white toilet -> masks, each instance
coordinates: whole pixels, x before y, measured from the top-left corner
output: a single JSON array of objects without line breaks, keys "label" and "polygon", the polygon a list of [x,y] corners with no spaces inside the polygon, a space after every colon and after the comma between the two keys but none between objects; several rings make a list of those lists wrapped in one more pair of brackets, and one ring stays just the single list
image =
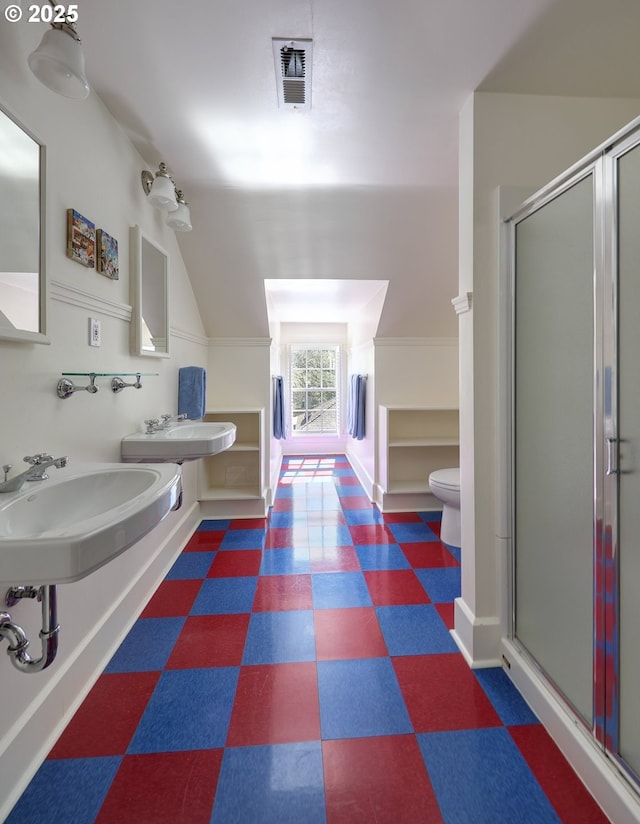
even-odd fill
[{"label": "white toilet", "polygon": [[456,467],[437,470],[431,473],[429,477],[429,484],[432,494],[443,503],[443,509],[440,538],[443,542],[456,547],[461,547],[460,504],[460,469]]}]

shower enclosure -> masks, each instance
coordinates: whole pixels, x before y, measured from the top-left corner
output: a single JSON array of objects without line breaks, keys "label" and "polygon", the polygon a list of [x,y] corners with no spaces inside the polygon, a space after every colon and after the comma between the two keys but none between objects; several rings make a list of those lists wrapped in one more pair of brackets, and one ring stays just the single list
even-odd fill
[{"label": "shower enclosure", "polygon": [[511,363],[509,376],[511,560],[510,641],[604,756],[612,759],[634,787],[640,783],[640,534],[640,120],[535,195],[508,221],[510,254],[509,302]]}]

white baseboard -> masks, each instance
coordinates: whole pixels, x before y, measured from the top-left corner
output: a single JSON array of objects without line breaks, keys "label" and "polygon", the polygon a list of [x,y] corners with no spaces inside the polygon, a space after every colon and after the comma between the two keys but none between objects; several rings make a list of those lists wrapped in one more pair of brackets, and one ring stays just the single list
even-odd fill
[{"label": "white baseboard", "polygon": [[465,659],[471,668],[483,668],[501,666],[502,662],[500,654],[501,625],[498,617],[493,616],[478,618],[468,606],[461,597],[454,600],[454,627],[451,634]]},{"label": "white baseboard", "polygon": [[357,456],[358,455],[352,454],[347,451],[346,455],[359,481],[370,501],[375,502],[375,484],[373,479]]}]

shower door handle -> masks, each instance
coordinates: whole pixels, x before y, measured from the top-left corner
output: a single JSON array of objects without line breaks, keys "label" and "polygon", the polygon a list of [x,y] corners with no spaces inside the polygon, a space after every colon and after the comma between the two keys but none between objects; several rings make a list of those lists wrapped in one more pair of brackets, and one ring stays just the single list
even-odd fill
[{"label": "shower door handle", "polygon": [[613,437],[606,437],[607,447],[607,464],[606,475],[609,476],[618,473],[618,469],[616,457],[616,451],[615,446],[618,442],[618,439]]}]

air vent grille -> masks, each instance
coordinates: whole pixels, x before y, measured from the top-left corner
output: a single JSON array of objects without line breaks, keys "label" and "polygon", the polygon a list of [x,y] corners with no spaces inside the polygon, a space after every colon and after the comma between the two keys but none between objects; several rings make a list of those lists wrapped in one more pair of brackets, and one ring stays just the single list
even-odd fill
[{"label": "air vent grille", "polygon": [[307,109],[311,108],[311,66],[312,40],[295,40],[278,38],[272,40],[279,105],[284,108]]}]

